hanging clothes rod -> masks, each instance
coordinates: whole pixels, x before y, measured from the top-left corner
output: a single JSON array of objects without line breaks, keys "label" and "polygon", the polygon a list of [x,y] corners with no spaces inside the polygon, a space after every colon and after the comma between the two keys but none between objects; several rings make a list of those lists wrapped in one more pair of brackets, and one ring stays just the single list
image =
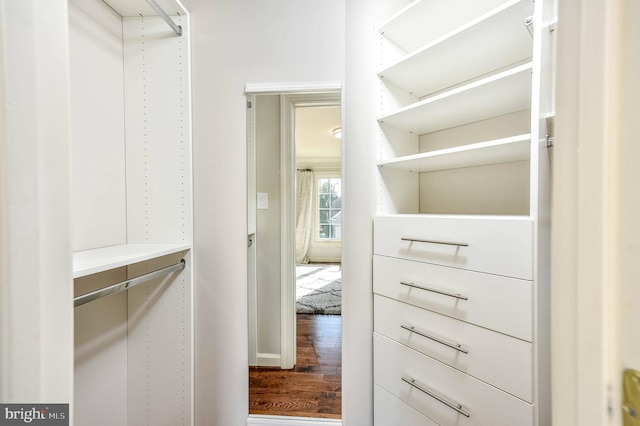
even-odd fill
[{"label": "hanging clothes rod", "polygon": [[87,303],[131,288],[150,280],[185,268],[185,261],[183,259],[178,263],[141,276],[100,289],[74,298],[74,307],[77,307]]},{"label": "hanging clothes rod", "polygon": [[178,36],[182,36],[182,30],[181,26],[177,25],[170,17],[158,4],[155,0],[146,0],[147,2],[162,18],[173,30]]}]

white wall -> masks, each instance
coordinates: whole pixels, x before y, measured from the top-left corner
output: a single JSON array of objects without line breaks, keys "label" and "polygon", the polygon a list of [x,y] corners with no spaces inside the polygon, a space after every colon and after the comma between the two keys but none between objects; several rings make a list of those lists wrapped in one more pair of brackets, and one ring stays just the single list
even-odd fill
[{"label": "white wall", "polygon": [[[258,193],[268,193],[268,209],[258,209],[256,213],[257,226],[256,230],[257,306],[257,354],[268,354],[279,356],[281,351],[280,311],[281,293],[281,217],[280,141],[280,95],[257,95],[256,100],[256,188]],[[280,366],[280,358],[274,359],[275,365]],[[258,365],[268,365],[263,363],[258,355]]]},{"label": "white wall", "polygon": [[0,6],[0,156],[2,164],[0,168],[0,214],[0,253],[1,257],[0,290],[0,402],[50,402],[71,403],[73,391],[73,333],[71,253],[69,210],[69,125],[67,1],[63,0],[40,1],[36,0],[1,1]]},{"label": "white wall", "polygon": [[196,424],[203,426],[228,426],[245,424],[248,411],[247,285],[246,145],[246,109],[243,89],[246,83],[343,80],[344,60],[344,1],[284,0],[272,3],[259,0],[235,1],[207,0],[182,0],[191,13],[193,41],[192,45],[194,177],[195,245],[196,357],[195,362]]}]

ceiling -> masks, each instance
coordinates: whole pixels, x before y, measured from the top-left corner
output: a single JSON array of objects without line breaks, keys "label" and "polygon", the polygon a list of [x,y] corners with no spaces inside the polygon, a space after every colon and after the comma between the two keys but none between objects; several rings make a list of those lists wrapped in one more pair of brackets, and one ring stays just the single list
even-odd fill
[{"label": "ceiling", "polygon": [[312,159],[317,159],[325,162],[329,160],[339,161],[341,156],[341,140],[332,136],[332,130],[341,126],[341,111],[340,106],[318,106],[314,107],[296,107],[295,128],[296,158],[307,162]]}]

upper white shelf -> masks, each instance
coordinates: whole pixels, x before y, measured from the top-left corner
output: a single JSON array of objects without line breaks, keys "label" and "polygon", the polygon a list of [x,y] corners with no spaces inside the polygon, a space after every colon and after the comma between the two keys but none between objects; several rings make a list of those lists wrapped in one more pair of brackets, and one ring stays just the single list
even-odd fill
[{"label": "upper white shelf", "polygon": [[379,117],[378,121],[382,124],[388,125],[417,134],[423,134],[474,122],[530,108],[531,96],[531,76],[532,64],[528,63],[423,100]]},{"label": "upper white shelf", "polygon": [[408,6],[379,26],[377,30],[388,39],[408,53],[413,51],[487,13],[493,9],[505,3],[505,0],[450,0],[446,1],[416,0]]},{"label": "upper white shelf", "polygon": [[[147,2],[146,0],[102,0],[106,3],[119,14],[124,17],[153,16],[157,16],[158,14]],[[170,16],[181,15],[186,15],[187,11],[181,3],[180,1],[172,0],[156,0],[157,4]]]},{"label": "upper white shelf", "polygon": [[73,278],[77,278],[136,263],[191,249],[191,244],[125,244],[77,252],[73,253]]},{"label": "upper white shelf", "polygon": [[530,159],[530,133],[517,136],[445,149],[417,154],[379,162],[378,166],[413,172],[425,172],[477,166]]},{"label": "upper white shelf", "polygon": [[379,76],[394,83],[408,92],[421,97],[526,59],[532,56],[532,38],[523,22],[525,18],[533,13],[533,5],[531,0],[513,0],[439,38],[378,73]]}]

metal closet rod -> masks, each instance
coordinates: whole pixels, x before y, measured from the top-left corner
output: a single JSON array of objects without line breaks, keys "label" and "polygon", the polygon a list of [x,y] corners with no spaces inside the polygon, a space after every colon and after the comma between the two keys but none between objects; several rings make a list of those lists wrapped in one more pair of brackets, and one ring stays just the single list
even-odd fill
[{"label": "metal closet rod", "polygon": [[158,4],[155,0],[146,0],[147,2],[162,18],[173,30],[178,36],[182,36],[182,30],[181,26],[177,25],[170,17]]},{"label": "metal closet rod", "polygon": [[150,273],[125,281],[88,293],[74,298],[74,307],[76,307],[101,298],[124,291],[150,280],[185,268],[185,260],[183,259],[178,263]]}]

